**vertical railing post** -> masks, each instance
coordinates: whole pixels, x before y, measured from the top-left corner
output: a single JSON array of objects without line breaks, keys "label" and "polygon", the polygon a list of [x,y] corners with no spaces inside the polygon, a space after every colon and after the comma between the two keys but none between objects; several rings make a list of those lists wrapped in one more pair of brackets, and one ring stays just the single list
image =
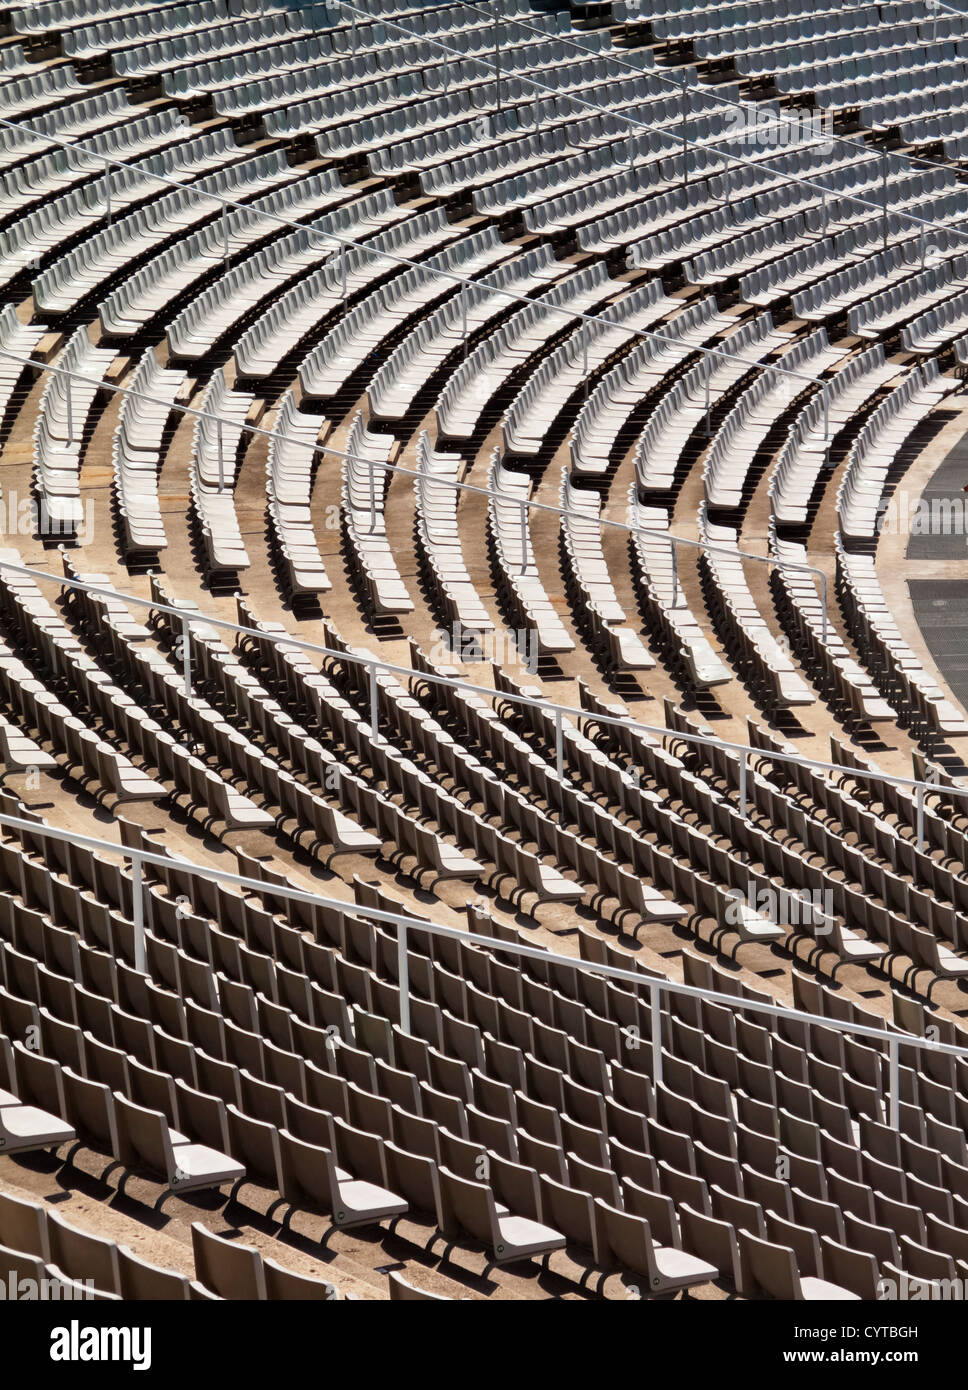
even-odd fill
[{"label": "vertical railing post", "polygon": [[658,985],[650,985],[650,1010],[651,1042],[653,1070],[653,1085],[662,1082],[662,1047],[661,1024],[661,993]]},{"label": "vertical railing post", "polygon": [[501,55],[500,32],[500,7],[495,5],[495,18],[493,28],[494,45],[495,85],[495,102],[496,112],[500,112],[502,108],[501,101]]},{"label": "vertical railing post", "polygon": [[704,356],[705,368],[704,432],[706,438],[710,438],[710,399],[711,377],[711,353],[706,352]]},{"label": "vertical railing post", "polygon": [[375,744],[380,743],[379,724],[379,694],[377,678],[377,667],[375,663],[371,663],[369,669],[370,701],[370,718],[372,739]]},{"label": "vertical railing post", "polygon": [[889,1119],[890,1127],[898,1131],[900,1127],[900,1112],[899,1042],[896,1038],[892,1038],[889,1043],[889,1067],[890,1071],[889,1086]]},{"label": "vertical railing post", "polygon": [[132,853],[132,917],[134,933],[134,965],[136,972],[147,974],[146,955],[146,946],[144,921],[143,882],[143,866],[140,854]]},{"label": "vertical railing post", "polygon": [[682,161],[683,165],[682,176],[682,184],[685,189],[688,185],[688,126],[687,117],[688,113],[687,98],[687,76],[683,71],[681,98],[682,113],[681,122],[682,150]]},{"label": "vertical railing post", "polygon": [[69,446],[73,447],[74,440],[73,421],[73,405],[72,401],[73,381],[72,375],[68,374],[66,378],[66,405],[67,427],[67,441]]},{"label": "vertical railing post", "polygon": [[522,552],[521,559],[521,573],[524,574],[528,567],[528,526],[527,505],[525,501],[520,501],[520,544]]},{"label": "vertical railing post", "polygon": [[739,811],[743,820],[747,819],[748,810],[747,799],[748,751],[744,749],[740,758],[739,781]]},{"label": "vertical railing post", "polygon": [[375,460],[371,458],[368,462],[369,468],[369,496],[370,518],[369,526],[371,535],[376,531],[376,481],[375,477],[376,467]]},{"label": "vertical railing post", "polygon": [[192,693],[192,672],[189,619],[185,617],[182,621],[182,653],[183,675],[183,689],[186,697],[190,697]]},{"label": "vertical railing post", "polygon": [[224,492],[225,480],[222,419],[218,418],[216,422],[216,431],[218,475],[218,490],[220,494]]},{"label": "vertical railing post", "polygon": [[822,609],[821,620],[821,644],[826,649],[828,638],[828,590],[826,574],[820,570],[819,575],[821,594]]},{"label": "vertical railing post", "polygon": [[925,796],[925,789],[923,783],[919,783],[917,790],[917,820],[916,824],[917,844],[917,848],[919,852],[923,852],[925,847],[924,820]]},{"label": "vertical railing post", "polygon": [[886,151],[882,155],[882,232],[883,250],[886,251],[888,247],[888,157]]},{"label": "vertical railing post", "polygon": [[400,1025],[402,1033],[410,1035],[410,1027],[409,970],[408,965],[407,938],[407,929],[405,925],[398,923],[397,932],[397,950],[398,980],[400,1007]]},{"label": "vertical railing post", "polygon": [[559,779],[563,779],[564,773],[563,723],[563,718],[561,710],[556,710],[555,715],[555,737],[556,769]]}]

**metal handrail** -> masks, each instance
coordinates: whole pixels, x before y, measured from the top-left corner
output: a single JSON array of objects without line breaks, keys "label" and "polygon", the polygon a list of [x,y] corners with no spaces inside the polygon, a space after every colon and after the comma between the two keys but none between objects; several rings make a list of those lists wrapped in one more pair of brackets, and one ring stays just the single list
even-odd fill
[{"label": "metal handrail", "polygon": [[707,735],[650,725],[636,719],[590,711],[515,692],[506,692],[460,679],[402,665],[350,650],[342,651],[311,642],[286,632],[277,633],[236,623],[201,612],[126,593],[110,587],[55,574],[0,557],[0,569],[96,596],[117,598],[141,608],[165,614],[181,622],[184,639],[185,694],[191,695],[191,671],[189,633],[192,623],[224,630],[282,647],[295,648],[346,664],[362,667],[368,672],[370,692],[370,722],[374,738],[378,732],[378,679],[380,672],[451,688],[489,699],[498,699],[554,715],[556,738],[556,768],[559,776],[564,776],[563,724],[566,716],[610,727],[617,727],[656,737],[716,748],[739,756],[739,808],[744,820],[748,812],[746,786],[750,758],[759,754],[765,761],[786,763],[914,789],[917,797],[917,848],[924,850],[924,802],[928,792],[944,797],[968,796],[968,787],[940,786],[936,781],[907,778],[897,774],[851,767],[778,750],[768,750]]},{"label": "metal handrail", "polygon": [[[270,430],[246,421],[241,422],[208,410],[153,396],[143,391],[81,373],[0,348],[0,357],[40,372],[46,372],[117,394],[128,396],[193,418],[211,421],[216,425],[220,484],[225,476],[221,448],[223,425],[231,425],[233,430],[269,440],[278,440],[309,451],[364,465],[371,472],[371,507],[373,503],[372,476],[377,468],[419,481],[422,473],[386,461],[374,460],[347,450],[306,440],[282,431]],[[809,564],[727,547],[661,530],[604,517],[589,518],[583,513],[528,497],[514,500],[512,505],[525,509],[549,512],[565,517],[574,516],[583,521],[596,520],[599,527],[619,530],[628,534],[649,536],[669,543],[673,548],[677,545],[764,564],[769,568],[812,574],[818,579],[821,593],[821,644],[826,646],[830,623],[828,611],[828,583],[826,574],[821,568]],[[433,482],[453,490],[487,497],[509,503],[508,497],[498,489],[471,484],[463,480],[434,475]],[[829,397],[826,383],[820,382],[824,412],[824,442],[829,446]],[[750,360],[749,371],[758,365],[765,373],[777,370],[772,364],[764,365]],[[70,391],[68,391],[68,427],[70,431]]]},{"label": "metal handrail", "polygon": [[[527,73],[514,74],[519,80],[527,82],[538,93],[564,99],[600,115],[615,115],[635,128],[655,133],[666,133],[664,129],[622,112],[614,113],[570,92],[561,92]],[[302,223],[273,212],[266,211],[259,214],[282,226],[303,231],[343,248],[350,247],[371,251],[366,243],[337,232],[315,232],[310,224]],[[880,204],[845,191],[831,190],[813,180],[784,172],[780,176],[787,181],[818,190],[824,198],[833,196],[886,215],[886,203]],[[462,285],[473,285],[524,303],[532,303],[528,295],[448,270],[434,270],[435,275]],[[676,144],[699,149],[730,162],[774,172],[766,162],[748,159],[717,150],[715,145],[689,140],[685,132],[681,140],[676,136]],[[69,149],[78,142],[33,128],[29,123],[0,118],[0,128],[8,128],[34,135],[37,139]],[[462,61],[468,59],[466,55],[435,38],[417,34],[389,18],[381,17],[381,21]],[[923,228],[953,232],[968,239],[968,233],[898,210],[895,214]],[[143,177],[184,192],[191,192],[193,186],[161,174],[139,170]],[[134,162],[86,149],[83,154],[101,161],[106,167],[131,168]],[[223,194],[212,192],[205,195],[221,205],[223,209],[250,210],[249,205]],[[657,330],[628,329],[630,336],[646,340],[677,341]],[[410,268],[427,268],[401,254],[380,251],[380,256]],[[583,322],[611,323],[606,316],[585,311],[571,315]],[[474,55],[473,61],[500,72],[499,65],[490,63],[486,55]],[[698,351],[710,357],[737,355],[699,346]],[[785,375],[812,382],[814,378],[786,369]],[[339,0],[345,8],[371,18],[347,0]]]},{"label": "metal handrail", "polygon": [[712,990],[543,949],[436,923],[423,917],[355,904],[293,887],[225,872],[176,855],[164,855],[1,813],[0,826],[132,860],[132,922],[134,930],[135,970],[148,974],[144,913],[144,865],[182,872],[249,890],[255,894],[281,897],[393,926],[397,929],[397,956],[402,1032],[410,1033],[410,998],[407,932],[416,931],[443,936],[473,945],[629,983],[649,991],[653,1081],[662,1081],[662,1044],[661,995],[671,994],[823,1027],[874,1040],[887,1046],[889,1057],[889,1109],[891,1126],[899,1129],[900,1086],[899,1057],[901,1044],[968,1059],[968,1046],[960,1047],[900,1031],[894,1032]]},{"label": "metal handrail", "polygon": [[[877,202],[845,191],[831,190],[809,178],[784,173],[783,177],[792,183],[817,189],[824,195],[831,195],[870,209],[887,217],[887,199]],[[916,161],[952,173],[950,166],[884,150],[877,150],[857,141],[851,141],[834,134],[828,138],[866,152],[872,157],[882,159],[886,187],[887,159],[891,156],[910,165]],[[684,132],[676,145],[701,149],[719,158],[773,172],[766,163],[724,153],[711,144],[690,140]],[[513,73],[514,77],[527,82],[544,93],[559,95],[599,114],[608,115],[612,113],[594,103],[567,92],[559,93],[526,73]],[[437,38],[421,35],[390,17],[381,17],[382,22],[409,37],[423,41],[458,59],[467,57]],[[956,225],[934,222],[899,209],[894,214],[924,228],[949,232],[968,240],[968,230],[959,233]],[[718,94],[711,84],[698,84],[696,88],[703,96],[753,115],[758,110],[754,103],[744,104]],[[687,89],[684,82],[664,75],[661,71],[639,69],[626,61],[623,66],[630,76],[652,76],[673,86],[683,95]],[[653,131],[662,129],[621,111],[617,116],[637,128]],[[776,126],[788,125],[795,120],[784,113],[771,114],[771,122]],[[456,0],[462,6],[490,18],[490,12],[468,0]],[[334,0],[338,7],[361,14],[367,13],[349,0]],[[558,41],[581,51],[582,45],[574,37],[556,36]],[[608,53],[608,58],[623,67],[622,52]],[[500,73],[499,63],[487,64],[487,59],[475,56],[475,61],[482,61]],[[529,27],[526,20],[516,19],[512,21],[522,28]],[[764,129],[771,123],[757,120],[757,128]],[[688,113],[683,112],[684,123]],[[814,142],[806,141],[805,147]]]},{"label": "metal handrail", "polygon": [[[874,159],[890,154],[909,165],[953,173],[953,165],[919,155],[880,150],[864,142],[827,130],[824,140],[865,153]],[[722,95],[713,84],[698,85],[705,99],[755,116],[762,108],[752,101],[745,102]],[[794,113],[789,115],[782,110],[770,111],[768,119],[761,123],[757,119],[757,128],[800,124],[794,107]],[[473,0],[446,0],[446,3],[429,7],[431,11],[448,8],[455,4],[488,18],[492,12]],[[623,58],[623,50],[612,50],[608,57],[632,76],[641,74],[643,70]],[[659,67],[646,70],[652,79],[664,82],[681,93],[683,82],[665,74]],[[583,50],[579,40],[569,35],[558,34],[555,40],[576,50],[576,56]],[[941,0],[929,0],[929,6],[943,9],[968,19],[968,12],[957,9]],[[532,34],[543,33],[525,18],[515,17],[512,23]],[[325,0],[308,0],[298,6],[301,11],[327,8]],[[336,9],[358,9],[348,0],[329,0]],[[795,41],[771,45],[771,51],[780,51],[798,47]],[[648,22],[648,16],[641,14],[623,22],[627,26]],[[932,20],[927,18],[916,23],[930,24]],[[823,114],[832,114],[828,107]],[[393,23],[388,17],[382,22]]]},{"label": "metal handrail", "polygon": [[[343,255],[350,248],[410,269],[417,269],[457,285],[489,291],[526,306],[535,303],[530,295],[489,281],[485,278],[475,279],[452,270],[436,267],[429,269],[425,262],[414,261],[400,253],[370,246],[366,242],[339,232],[318,230],[309,222],[299,222],[273,211],[260,209],[257,216],[282,227],[300,231],[323,242],[322,248],[331,243]],[[632,339],[678,344],[679,340],[661,330],[636,328],[617,323],[604,313],[576,310],[569,316],[581,322],[622,329]],[[133,170],[144,178],[190,195],[194,186],[155,172],[137,169],[136,162],[117,158],[92,150],[82,150],[83,156],[99,159],[107,166]],[[68,149],[74,148],[75,142],[34,129],[27,123],[0,118],[0,127],[24,131],[40,139]],[[221,205],[223,220],[228,209],[252,213],[252,206],[215,191],[200,195]],[[695,350],[710,358],[741,356],[722,349],[697,346]],[[802,381],[815,383],[815,378],[784,368],[784,374]],[[542,87],[543,91],[561,96],[570,95]],[[223,264],[227,258],[227,252],[223,251]],[[524,80],[534,81],[523,73]],[[649,131],[658,128],[645,126]]]}]

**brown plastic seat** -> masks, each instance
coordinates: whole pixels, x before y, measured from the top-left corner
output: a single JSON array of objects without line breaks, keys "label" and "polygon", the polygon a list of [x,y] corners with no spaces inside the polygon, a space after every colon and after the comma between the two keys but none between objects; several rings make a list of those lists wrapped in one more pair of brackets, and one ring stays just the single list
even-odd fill
[{"label": "brown plastic seat", "polygon": [[114,1096],[119,1136],[119,1160],[129,1166],[143,1166],[157,1173],[163,1174],[172,1190],[187,1191],[237,1182],[245,1177],[245,1169],[231,1157],[192,1142],[184,1136],[171,1129],[164,1115],[133,1104],[118,1092]]},{"label": "brown plastic seat", "polygon": [[431,1119],[425,1118],[394,1106],[392,1110],[393,1128],[393,1141],[403,1149],[415,1154],[432,1159],[436,1164],[440,1157],[440,1127]]},{"label": "brown plastic seat", "polygon": [[495,1197],[495,1203],[499,1216],[512,1212],[541,1224],[545,1224],[542,1208],[539,1174],[536,1170],[493,1153],[487,1155],[489,1171],[488,1179]]},{"label": "brown plastic seat", "polygon": [[280,1156],[280,1178],[279,1189],[285,1199],[295,1206],[308,1206],[327,1212],[340,1228],[371,1224],[405,1214],[409,1208],[407,1202],[383,1187],[353,1177],[338,1167],[332,1151],[300,1141],[283,1129],[279,1134]]},{"label": "brown plastic seat", "polygon": [[598,1234],[594,1200],[589,1194],[557,1182],[543,1174],[539,1179],[541,1206],[543,1217],[565,1236],[569,1243],[574,1243],[590,1250],[595,1264],[600,1264]]},{"label": "brown plastic seat", "polygon": [[771,1297],[787,1301],[805,1301],[856,1300],[859,1296],[845,1288],[824,1279],[800,1276],[794,1250],[756,1237],[745,1231],[740,1231],[739,1237],[744,1259],[756,1284]]},{"label": "brown plastic seat", "polygon": [[498,1215],[493,1191],[485,1184],[462,1179],[445,1168],[439,1170],[443,1235],[461,1239],[466,1234],[484,1246],[490,1247],[494,1261],[499,1264],[530,1258],[564,1248],[566,1241],[562,1234],[529,1218],[512,1214]]},{"label": "brown plastic seat", "polygon": [[850,1248],[871,1254],[879,1264],[889,1261],[895,1264],[900,1263],[897,1236],[895,1231],[884,1226],[861,1220],[849,1212],[844,1211],[845,1241]]},{"label": "brown plastic seat", "polygon": [[7,1281],[12,1275],[18,1282],[30,1280],[39,1287],[44,1279],[48,1277],[48,1266],[40,1257],[0,1245],[0,1280]]},{"label": "brown plastic seat", "polygon": [[677,1209],[683,1247],[718,1270],[722,1276],[732,1282],[738,1294],[745,1297],[748,1293],[736,1232],[730,1223],[716,1219],[704,1212],[696,1211],[686,1203],[681,1203]]},{"label": "brown plastic seat", "polygon": [[120,1301],[120,1295],[106,1290],[100,1290],[86,1282],[71,1280],[57,1265],[49,1264],[44,1267],[44,1276],[48,1283],[49,1292],[45,1296],[52,1300]]},{"label": "brown plastic seat", "polygon": [[70,1224],[54,1209],[48,1213],[48,1230],[51,1252],[51,1261],[58,1266],[72,1279],[83,1283],[90,1281],[96,1287],[112,1293],[122,1294],[117,1246],[113,1242],[78,1229]]},{"label": "brown plastic seat", "polygon": [[389,1188],[406,1200],[411,1211],[426,1213],[439,1223],[440,1217],[440,1200],[437,1164],[434,1159],[409,1152],[390,1141],[386,1141],[383,1146]]},{"label": "brown plastic seat", "polygon": [[54,1147],[73,1141],[76,1137],[75,1130],[59,1117],[30,1105],[26,1105],[10,1092],[0,1091],[0,1154],[12,1154],[41,1148]]},{"label": "brown plastic seat", "polygon": [[878,1299],[879,1273],[877,1261],[870,1253],[855,1250],[823,1235],[820,1242],[824,1269],[826,1277],[866,1301],[874,1301]]},{"label": "brown plastic seat", "polygon": [[791,1187],[795,1221],[802,1226],[806,1226],[817,1233],[818,1237],[827,1234],[831,1239],[844,1242],[844,1226],[842,1210],[835,1203],[820,1200],[795,1187]]},{"label": "brown plastic seat", "polygon": [[968,1264],[968,1229],[960,1229],[949,1224],[929,1213],[925,1219],[927,1235],[926,1241],[933,1250],[947,1254],[963,1264]]},{"label": "brown plastic seat", "polygon": [[818,1237],[815,1231],[782,1218],[768,1209],[766,1213],[768,1239],[775,1244],[788,1247],[793,1251],[798,1270],[808,1277],[822,1278],[822,1260]]},{"label": "brown plastic seat", "polygon": [[119,1146],[114,1100],[109,1085],[76,1075],[69,1066],[63,1066],[62,1073],[66,1111],[66,1117],[86,1141],[91,1142],[113,1155],[117,1155]]},{"label": "brown plastic seat", "polygon": [[719,1272],[714,1266],[684,1251],[666,1247],[657,1247],[653,1241],[648,1221],[639,1216],[619,1210],[597,1198],[598,1226],[602,1262],[645,1276],[651,1294],[656,1295],[693,1287],[716,1279]]},{"label": "brown plastic seat", "polygon": [[267,1297],[262,1257],[259,1251],[252,1246],[214,1233],[198,1222],[193,1222],[191,1228],[197,1280],[206,1288],[226,1299],[263,1300]]},{"label": "brown plastic seat", "polygon": [[337,1287],[323,1279],[319,1279],[292,1271],[268,1257],[263,1258],[263,1272],[267,1298],[271,1301],[335,1301],[338,1297]]},{"label": "brown plastic seat", "polygon": [[[659,1188],[671,1198],[677,1207],[682,1203],[687,1203],[695,1210],[711,1216],[712,1210],[708,1184],[704,1178],[681,1173],[661,1160],[657,1167],[657,1176]],[[643,1183],[639,1185],[655,1190],[654,1186]]]},{"label": "brown plastic seat", "polygon": [[555,1180],[567,1184],[568,1180],[568,1168],[565,1155],[559,1144],[546,1142],[531,1135],[524,1127],[517,1130],[517,1144],[520,1161]]},{"label": "brown plastic seat", "polygon": [[[66,1112],[59,1065],[49,1059],[35,1058],[18,1044],[11,1047],[9,1040],[2,1037],[0,1044],[4,1052],[4,1074],[16,1083],[18,1091],[0,1089],[0,1154],[8,1154],[55,1146],[74,1141],[77,1133],[61,1116]],[[42,1081],[45,1098],[49,1096],[57,1102],[56,1113],[38,1107],[35,1101],[36,1083]],[[24,1060],[42,1062],[45,1066],[33,1076],[28,1076]]]},{"label": "brown plastic seat", "polygon": [[[611,1140],[609,1144],[609,1165],[620,1182],[626,1178],[630,1179],[646,1190],[655,1191],[660,1189],[659,1166],[652,1155],[627,1148],[616,1140]],[[599,1195],[607,1197],[606,1193],[600,1191]]]},{"label": "brown plastic seat", "polygon": [[745,1190],[748,1197],[760,1203],[764,1210],[771,1209],[786,1219],[792,1220],[793,1213],[789,1182],[754,1170],[743,1164]]},{"label": "brown plastic seat", "polygon": [[894,1200],[875,1190],[873,1195],[877,1220],[879,1225],[895,1231],[899,1238],[906,1237],[923,1246],[926,1242],[926,1231],[924,1214],[919,1208],[907,1203]]},{"label": "brown plastic seat", "polygon": [[756,1202],[733,1193],[713,1184],[709,1187],[714,1217],[731,1225],[737,1231],[745,1229],[756,1235],[766,1238],[766,1219],[762,1206]]},{"label": "brown plastic seat", "polygon": [[539,1102],[519,1091],[514,1096],[516,1106],[518,1125],[534,1137],[545,1143],[562,1147],[562,1135],[560,1111],[554,1107]]},{"label": "brown plastic seat", "polygon": [[[226,1108],[230,1153],[250,1180],[274,1189],[279,1188],[279,1155],[278,1126],[270,1121],[257,1119],[229,1104]],[[283,1117],[285,1094],[283,1091]]]},{"label": "brown plastic seat", "polygon": [[486,1146],[479,1142],[465,1140],[451,1134],[445,1127],[441,1127],[439,1132],[440,1150],[440,1161],[443,1166],[463,1177],[473,1180],[480,1180],[482,1163],[487,1166]]},{"label": "brown plastic seat", "polygon": [[16,1197],[8,1193],[0,1192],[0,1245],[34,1256],[44,1261],[50,1260],[50,1241],[47,1226],[47,1209],[43,1204]]},{"label": "brown plastic seat", "polygon": [[593,1197],[600,1198],[617,1206],[621,1205],[620,1185],[615,1173],[610,1166],[601,1166],[588,1163],[572,1152],[565,1155],[570,1184],[589,1192]]},{"label": "brown plastic seat", "polygon": [[391,1271],[388,1275],[390,1301],[453,1301],[444,1295],[436,1294],[421,1289],[404,1279],[398,1271]]},{"label": "brown plastic seat", "polygon": [[845,1215],[849,1212],[860,1219],[871,1222],[874,1220],[873,1198],[869,1187],[861,1181],[846,1177],[835,1168],[828,1166],[827,1175],[829,1200],[840,1206]]},{"label": "brown plastic seat", "polygon": [[120,1294],[124,1300],[153,1301],[187,1301],[193,1298],[192,1282],[188,1277],[175,1271],[159,1267],[144,1260],[124,1244],[117,1247],[120,1278]]},{"label": "brown plastic seat", "polygon": [[954,1281],[958,1273],[954,1259],[950,1254],[933,1250],[903,1234],[899,1238],[902,1267],[914,1276],[931,1281]]},{"label": "brown plastic seat", "polygon": [[622,1196],[625,1211],[643,1217],[648,1221],[654,1241],[660,1245],[681,1249],[681,1239],[674,1204],[670,1197],[644,1188],[630,1178],[622,1181]]}]

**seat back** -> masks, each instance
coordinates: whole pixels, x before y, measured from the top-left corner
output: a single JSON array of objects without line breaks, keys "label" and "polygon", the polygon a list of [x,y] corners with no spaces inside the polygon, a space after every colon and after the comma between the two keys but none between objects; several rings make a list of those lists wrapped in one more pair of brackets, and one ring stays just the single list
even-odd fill
[{"label": "seat back", "polygon": [[267,1295],[261,1254],[255,1247],[225,1238],[210,1231],[199,1222],[193,1222],[191,1229],[197,1279],[207,1288],[228,1299],[264,1300]]},{"label": "seat back", "polygon": [[129,1102],[120,1092],[114,1092],[120,1152],[117,1157],[128,1166],[145,1166],[157,1173],[169,1175],[175,1170],[168,1123],[164,1115]]},{"label": "seat back", "polygon": [[0,1245],[38,1258],[46,1262],[50,1257],[50,1242],[47,1227],[47,1210],[42,1204],[15,1197],[8,1193],[0,1192]]},{"label": "seat back", "polygon": [[435,1294],[417,1287],[405,1280],[399,1272],[391,1271],[388,1276],[390,1295],[390,1301],[451,1301],[443,1295]]},{"label": "seat back", "polygon": [[441,1230],[444,1235],[457,1236],[468,1234],[475,1240],[486,1245],[492,1244],[495,1238],[496,1217],[493,1196],[490,1189],[484,1184],[466,1180],[442,1167],[439,1171],[441,1202]]},{"label": "seat back", "polygon": [[175,1301],[188,1300],[192,1297],[189,1278],[172,1270],[159,1267],[143,1260],[125,1245],[119,1245],[117,1251],[120,1280],[120,1294],[124,1300]]},{"label": "seat back", "polygon": [[745,1262],[756,1285],[774,1298],[786,1301],[797,1301],[800,1296],[799,1278],[795,1253],[790,1247],[777,1245],[752,1235],[747,1231],[740,1231],[739,1240]]},{"label": "seat back", "polygon": [[48,1228],[51,1250],[51,1261],[72,1279],[83,1284],[89,1281],[97,1288],[107,1292],[121,1294],[117,1246],[113,1242],[79,1230],[68,1223],[55,1210],[48,1213]]}]

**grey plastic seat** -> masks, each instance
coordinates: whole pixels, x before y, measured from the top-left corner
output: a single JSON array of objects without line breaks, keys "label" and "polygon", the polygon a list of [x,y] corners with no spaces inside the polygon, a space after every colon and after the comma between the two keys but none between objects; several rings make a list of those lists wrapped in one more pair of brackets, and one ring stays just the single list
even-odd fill
[{"label": "grey plastic seat", "polygon": [[199,1222],[193,1222],[191,1228],[197,1280],[204,1286],[226,1299],[263,1300],[267,1297],[261,1253],[252,1246],[231,1240],[210,1231]]},{"label": "grey plastic seat", "polygon": [[355,1178],[337,1166],[332,1151],[300,1140],[286,1130],[279,1133],[281,1178],[280,1190],[285,1198],[296,1206],[308,1206],[328,1212],[337,1226],[344,1228],[371,1224],[405,1214],[409,1203],[381,1186]]},{"label": "grey plastic seat", "polygon": [[728,1221],[718,1220],[707,1214],[694,1210],[688,1204],[683,1203],[676,1208],[684,1247],[719,1270],[723,1276],[731,1281],[739,1295],[747,1297],[748,1291],[736,1231]]},{"label": "grey plastic seat", "polygon": [[44,1260],[35,1255],[25,1253],[0,1245],[0,1278],[6,1280],[13,1276],[19,1281],[32,1280],[38,1287],[42,1280],[48,1277],[48,1268]]},{"label": "grey plastic seat", "polygon": [[757,1285],[774,1298],[790,1301],[858,1300],[859,1295],[826,1280],[813,1277],[801,1277],[797,1268],[796,1256],[791,1248],[758,1238],[745,1231],[740,1231],[739,1238],[744,1258]]},{"label": "grey plastic seat", "polygon": [[118,1248],[113,1242],[78,1229],[67,1222],[55,1209],[48,1213],[48,1230],[51,1252],[51,1261],[68,1274],[71,1279],[84,1283],[90,1281],[95,1287],[120,1295],[121,1287]]},{"label": "grey plastic seat", "polygon": [[339,1296],[336,1286],[322,1279],[300,1274],[285,1267],[266,1256],[263,1260],[263,1268],[266,1290],[266,1297],[271,1301],[333,1301]]},{"label": "grey plastic seat", "polygon": [[644,1218],[618,1209],[600,1199],[596,1199],[601,1258],[610,1264],[647,1278],[649,1294],[656,1295],[675,1292],[715,1280],[720,1272],[716,1267],[689,1253],[672,1248],[657,1247],[652,1238],[648,1221]]},{"label": "grey plastic seat", "polygon": [[47,1209],[43,1204],[16,1197],[8,1193],[0,1192],[0,1245],[35,1256],[43,1261],[50,1261],[50,1240],[47,1227]]},{"label": "grey plastic seat", "polygon": [[0,1153],[9,1154],[47,1147],[55,1147],[75,1140],[76,1133],[73,1127],[57,1116],[22,1102],[11,1092],[0,1090]]},{"label": "grey plastic seat", "polygon": [[421,1289],[409,1282],[397,1271],[390,1271],[388,1275],[388,1282],[390,1294],[390,1301],[452,1301],[445,1296]]},{"label": "grey plastic seat", "polygon": [[117,1251],[120,1279],[120,1287],[118,1291],[124,1300],[153,1301],[187,1301],[194,1297],[192,1282],[188,1277],[170,1269],[160,1267],[146,1261],[125,1245],[119,1245]]},{"label": "grey plastic seat", "polygon": [[829,1278],[835,1280],[838,1285],[851,1291],[856,1297],[872,1302],[878,1298],[879,1278],[878,1264],[873,1255],[850,1248],[823,1235],[820,1241],[825,1274]]},{"label": "grey plastic seat", "polygon": [[530,1258],[564,1248],[566,1242],[563,1235],[532,1219],[507,1213],[499,1215],[492,1189],[485,1184],[463,1179],[441,1167],[439,1175],[444,1235],[459,1238],[467,1234],[490,1249],[495,1263],[501,1264]]},{"label": "grey plastic seat", "polygon": [[173,1191],[187,1191],[237,1182],[245,1178],[245,1168],[230,1157],[191,1141],[171,1128],[163,1114],[133,1104],[117,1091],[114,1096],[119,1135],[120,1160],[128,1164],[144,1166],[164,1176]]}]

